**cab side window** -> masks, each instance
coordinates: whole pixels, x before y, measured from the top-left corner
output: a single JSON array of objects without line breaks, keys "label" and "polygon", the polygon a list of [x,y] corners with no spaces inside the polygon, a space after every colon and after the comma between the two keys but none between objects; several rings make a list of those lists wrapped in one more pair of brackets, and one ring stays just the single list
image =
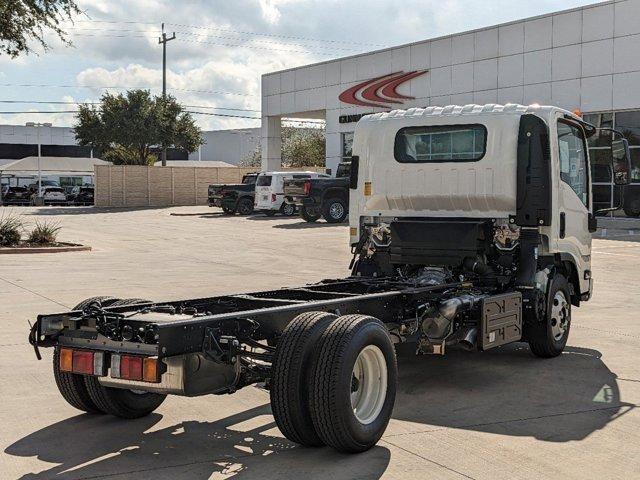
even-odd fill
[{"label": "cab side window", "polygon": [[559,120],[557,126],[560,167],[561,180],[570,186],[585,206],[588,206],[588,177],[584,135],[581,128],[571,123]]}]

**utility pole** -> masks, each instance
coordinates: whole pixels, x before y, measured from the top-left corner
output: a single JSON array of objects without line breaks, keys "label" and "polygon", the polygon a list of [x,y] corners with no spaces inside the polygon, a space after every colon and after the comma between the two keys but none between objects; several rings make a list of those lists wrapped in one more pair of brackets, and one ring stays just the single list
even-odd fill
[{"label": "utility pole", "polygon": [[52,127],[52,123],[27,122],[26,126],[32,127],[36,127],[37,133],[37,158],[38,180],[38,188],[36,197],[36,201],[38,204],[41,200],[42,194],[42,182],[41,159],[41,148],[40,131],[40,127]]},{"label": "utility pole", "polygon": [[[163,49],[162,68],[162,93],[163,101],[167,100],[166,99],[166,46],[167,42],[175,39],[176,37],[175,32],[173,32],[171,37],[167,37],[164,26],[164,21],[162,24],[162,35],[159,39],[159,44],[162,44]],[[167,154],[167,150],[165,144],[162,147],[162,167],[166,166]]]}]

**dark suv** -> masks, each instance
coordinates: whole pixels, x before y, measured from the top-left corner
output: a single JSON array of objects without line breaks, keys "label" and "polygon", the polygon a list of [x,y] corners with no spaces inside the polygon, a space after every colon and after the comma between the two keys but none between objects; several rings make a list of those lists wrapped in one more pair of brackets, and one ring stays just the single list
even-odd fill
[{"label": "dark suv", "polygon": [[6,205],[29,205],[31,196],[28,188],[23,186],[6,186],[2,186],[1,193],[1,199],[0,203]]},{"label": "dark suv", "polygon": [[94,205],[94,186],[74,186],[71,190],[67,197],[69,204],[76,205]]}]

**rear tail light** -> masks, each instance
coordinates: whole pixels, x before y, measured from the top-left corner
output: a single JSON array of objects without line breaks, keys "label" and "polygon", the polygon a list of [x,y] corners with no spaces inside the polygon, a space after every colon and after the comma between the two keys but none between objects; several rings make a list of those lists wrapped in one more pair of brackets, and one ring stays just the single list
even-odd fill
[{"label": "rear tail light", "polygon": [[158,361],[157,357],[146,357],[127,355],[112,354],[111,359],[111,376],[114,378],[119,378],[123,379],[158,383],[160,380]]},{"label": "rear tail light", "polygon": [[105,370],[104,353],[81,350],[74,350],[67,348],[61,348],[60,352],[59,361],[60,370],[66,372],[87,375],[105,376]]},{"label": "rear tail light", "polygon": [[304,191],[305,195],[308,195],[310,193],[311,187],[311,183],[310,181],[306,181],[304,184]]},{"label": "rear tail light", "polygon": [[276,202],[276,194],[271,194],[271,201],[272,203]]}]

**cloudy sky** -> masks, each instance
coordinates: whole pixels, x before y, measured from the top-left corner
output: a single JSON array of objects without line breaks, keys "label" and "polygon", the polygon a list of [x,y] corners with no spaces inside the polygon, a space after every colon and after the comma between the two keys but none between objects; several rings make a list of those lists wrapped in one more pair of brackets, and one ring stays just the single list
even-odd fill
[{"label": "cloudy sky", "polygon": [[58,126],[73,125],[73,114],[62,113],[76,108],[72,102],[94,102],[106,91],[120,91],[126,88],[149,88],[155,93],[161,92],[161,48],[157,41],[162,21],[169,33],[176,31],[177,39],[168,44],[168,90],[191,110],[216,115],[195,115],[202,129],[214,129],[259,126],[259,120],[238,117],[259,117],[260,99],[260,75],[264,73],[482,27],[591,3],[595,0],[421,0],[210,0],[162,1],[158,0],[82,0],[78,3],[84,12],[67,28],[73,47],[65,46],[51,37],[53,49],[12,60],[0,54],[0,112],[44,111],[53,113],[0,114],[1,124],[23,124],[27,121],[49,121]]}]

